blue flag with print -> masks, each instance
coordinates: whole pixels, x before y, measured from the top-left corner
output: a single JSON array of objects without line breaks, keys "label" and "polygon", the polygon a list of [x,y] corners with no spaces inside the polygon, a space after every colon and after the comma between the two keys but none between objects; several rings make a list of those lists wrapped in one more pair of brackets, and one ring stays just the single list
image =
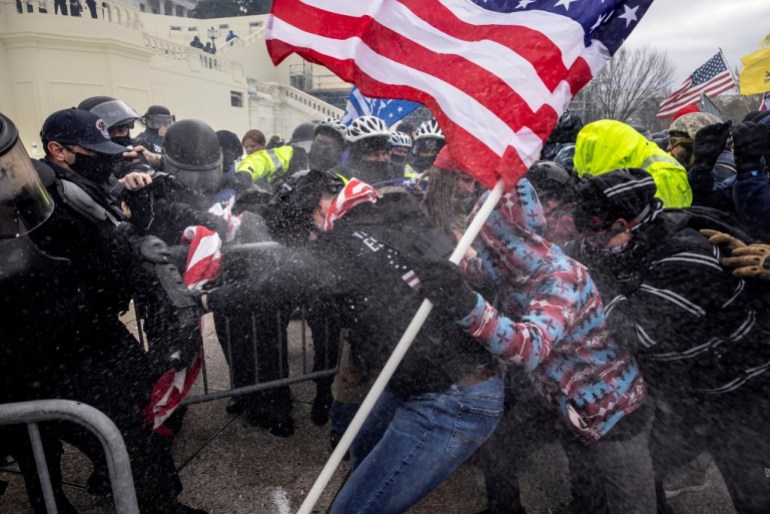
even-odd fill
[{"label": "blue flag with print", "polygon": [[419,107],[420,103],[404,100],[382,99],[369,98],[360,93],[355,85],[351,91],[345,111],[342,120],[345,125],[349,125],[355,118],[365,115],[371,115],[376,116],[384,120],[389,127],[393,125]]}]

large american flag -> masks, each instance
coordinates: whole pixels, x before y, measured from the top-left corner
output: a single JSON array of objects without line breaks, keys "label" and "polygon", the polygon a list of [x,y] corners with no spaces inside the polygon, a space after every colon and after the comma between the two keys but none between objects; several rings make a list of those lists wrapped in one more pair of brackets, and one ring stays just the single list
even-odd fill
[{"label": "large american flag", "polygon": [[543,144],[573,96],[597,73],[642,18],[653,0],[275,0],[266,32],[268,50],[276,65],[294,52],[311,61],[321,63],[345,80],[354,83],[366,96],[409,99],[426,105],[436,116],[456,160],[468,172],[491,188],[500,176],[514,183],[538,157]]},{"label": "large american flag", "polygon": [[700,101],[702,93],[712,97],[736,87],[738,87],[720,51],[698,68],[686,79],[682,85],[663,101],[657,114],[657,118],[665,118],[674,114],[680,109],[687,106],[696,104]]}]

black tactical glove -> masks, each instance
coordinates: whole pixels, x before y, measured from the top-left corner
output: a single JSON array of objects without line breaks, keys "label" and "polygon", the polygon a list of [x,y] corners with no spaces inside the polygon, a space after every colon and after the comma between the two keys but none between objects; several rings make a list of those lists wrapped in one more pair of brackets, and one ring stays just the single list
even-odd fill
[{"label": "black tactical glove", "polygon": [[707,126],[699,130],[696,134],[693,149],[694,159],[692,170],[696,172],[711,172],[716,164],[718,157],[724,149],[727,141],[730,135],[730,129],[732,121]]},{"label": "black tactical glove", "polygon": [[762,125],[752,122],[742,122],[733,127],[732,132],[734,143],[734,152],[737,174],[748,173],[755,171],[762,171],[762,157],[768,150],[767,146],[768,140],[767,129]]},{"label": "black tactical glove", "polygon": [[447,312],[457,319],[467,316],[475,307],[477,303],[477,294],[467,283],[463,274],[458,266],[447,260],[431,260],[425,259],[420,265],[417,270],[421,285],[421,290],[424,296],[428,299],[438,308]]}]

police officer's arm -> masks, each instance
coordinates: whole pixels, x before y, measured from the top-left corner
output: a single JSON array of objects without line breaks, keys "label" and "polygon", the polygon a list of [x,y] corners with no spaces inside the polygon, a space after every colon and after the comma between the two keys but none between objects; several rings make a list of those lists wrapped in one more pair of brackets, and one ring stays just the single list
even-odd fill
[{"label": "police officer's arm", "polygon": [[200,314],[199,303],[183,281],[180,271],[174,263],[173,256],[168,246],[157,237],[144,235],[130,223],[121,223],[114,230],[111,240],[117,258],[125,267],[126,274],[134,289],[140,297],[149,303],[148,307],[162,323],[152,329],[158,329],[158,341],[166,344],[165,350],[170,364],[181,370],[192,362],[202,341],[198,326],[198,319]]},{"label": "police officer's arm", "polygon": [[119,179],[120,184],[128,191],[134,191],[146,187],[152,183],[152,177],[147,173],[134,171],[129,173],[123,177]]},{"label": "police officer's arm", "polygon": [[290,302],[298,304],[306,303],[321,296],[338,293],[343,279],[335,270],[335,265],[320,252],[309,249],[292,249],[285,252],[276,268],[258,277],[250,277],[237,283],[225,285],[204,294],[200,301],[206,309],[212,311],[226,311],[236,308],[248,308],[258,310],[280,302]]},{"label": "police officer's arm", "polygon": [[123,158],[130,158],[135,159],[134,163],[142,162],[140,160],[145,160],[153,169],[159,169],[161,162],[161,155],[147,150],[142,144],[138,144],[131,150],[122,154]]}]

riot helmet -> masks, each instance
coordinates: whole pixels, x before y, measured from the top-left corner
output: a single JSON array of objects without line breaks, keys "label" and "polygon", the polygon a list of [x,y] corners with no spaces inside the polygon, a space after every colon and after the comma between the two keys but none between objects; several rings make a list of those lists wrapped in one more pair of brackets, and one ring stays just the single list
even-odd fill
[{"label": "riot helmet", "polygon": [[148,128],[156,131],[160,129],[169,127],[175,123],[175,118],[166,107],[158,105],[154,105],[149,107],[144,116],[145,123]]},{"label": "riot helmet", "polygon": [[314,122],[304,122],[295,127],[292,133],[289,145],[301,148],[306,152],[310,152],[310,146],[315,135],[314,133],[316,125]]},{"label": "riot helmet", "polygon": [[549,161],[539,160],[530,168],[525,176],[533,185],[541,201],[553,198],[558,199],[561,203],[573,202],[575,198],[576,179],[562,166],[555,162]]},{"label": "riot helmet", "polygon": [[555,127],[546,142],[541,153],[541,158],[545,160],[554,160],[559,151],[567,144],[576,142],[577,135],[584,125],[582,119],[578,116],[565,109],[559,118]]},{"label": "riot helmet", "polygon": [[[126,102],[109,97],[95,96],[82,101],[77,108],[90,111],[100,117],[104,122],[109,132],[118,127],[125,126],[130,126],[127,128],[133,128],[134,122],[142,119]],[[89,100],[102,99],[102,98],[109,99],[98,103],[92,107],[86,108],[81,106],[90,104]]]},{"label": "riot helmet", "polygon": [[42,182],[19,137],[18,130],[14,123],[4,115],[0,113],[0,244],[9,239],[13,239],[26,234],[44,222],[53,212],[54,204]]},{"label": "riot helmet", "polygon": [[222,165],[223,158],[218,136],[211,127],[202,121],[193,119],[186,119],[172,125],[168,130],[164,138],[163,162],[165,171],[169,172],[180,183],[194,192],[205,196],[216,193],[220,188],[223,181]]}]

